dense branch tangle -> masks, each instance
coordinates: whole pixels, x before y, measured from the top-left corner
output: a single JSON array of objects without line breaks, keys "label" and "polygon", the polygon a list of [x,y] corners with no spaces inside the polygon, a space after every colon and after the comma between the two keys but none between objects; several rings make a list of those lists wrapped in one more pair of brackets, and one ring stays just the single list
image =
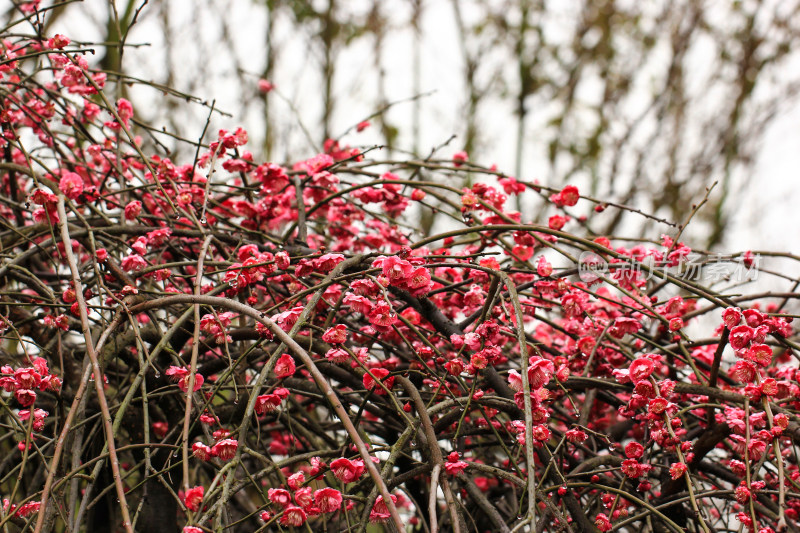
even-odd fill
[{"label": "dense branch tangle", "polygon": [[[103,82],[61,38],[15,37],[3,62],[0,231],[3,384],[0,490],[9,499],[0,525],[10,531],[145,531],[366,530],[370,522],[417,531],[607,531],[721,531],[738,524],[797,530],[798,495],[796,341],[787,313],[796,313],[794,285],[769,293],[746,279],[711,279],[713,261],[694,261],[691,248],[668,237],[634,246],[591,233],[576,215],[597,205],[641,215],[637,209],[583,197],[575,186],[557,190],[519,181],[457,157],[383,161],[370,152],[328,143],[329,151],[290,166],[257,161],[247,150],[244,130],[202,137],[195,160],[172,162],[131,143],[137,133],[130,104],[103,93]],[[509,197],[532,190],[550,204],[547,221],[509,210]],[[438,235],[422,235],[414,221],[435,211],[443,222]],[[757,258],[745,253],[728,266],[751,268]],[[685,228],[650,216],[675,238]],[[587,262],[608,267],[586,273]]]}]

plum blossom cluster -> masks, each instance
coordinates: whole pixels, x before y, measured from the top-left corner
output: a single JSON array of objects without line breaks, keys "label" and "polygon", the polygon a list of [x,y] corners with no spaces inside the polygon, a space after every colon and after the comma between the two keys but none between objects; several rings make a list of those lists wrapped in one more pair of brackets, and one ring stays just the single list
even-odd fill
[{"label": "plum blossom cluster", "polygon": [[3,505],[3,513],[7,516],[13,516],[25,519],[38,512],[41,506],[41,501],[28,501],[28,502],[18,506],[12,503],[4,497],[2,503]]},{"label": "plum blossom cluster", "polygon": [[[391,286],[406,291],[413,296],[423,296],[431,290],[432,286],[430,271],[424,267],[425,260],[412,257],[405,259],[398,256],[381,256],[372,263],[372,268],[380,268],[382,277],[378,280],[385,286]],[[400,255],[407,255],[406,251]]]},{"label": "plum blossom cluster", "polygon": [[255,409],[256,414],[261,415],[275,411],[279,408],[281,404],[290,394],[289,390],[283,387],[278,387],[270,393],[257,396],[254,409]]},{"label": "plum blossom cluster", "polygon": [[232,342],[232,337],[226,333],[231,324],[235,314],[231,312],[225,312],[217,315],[213,314],[207,314],[201,317],[200,324],[201,330],[214,338],[217,343],[221,344],[225,342]]},{"label": "plum blossom cluster", "polygon": [[[136,113],[136,102],[103,93],[106,78],[62,36],[26,37],[22,33],[1,40],[0,77],[5,91],[0,109],[0,174],[3,259],[0,267],[3,311],[0,382],[12,406],[3,423],[68,446],[36,446],[27,434],[0,467],[0,475],[42,492],[8,497],[5,517],[33,518],[37,509],[74,509],[88,525],[104,519],[124,530],[131,514],[169,530],[302,528],[346,532],[358,523],[393,521],[396,528],[454,530],[455,520],[481,531],[514,531],[534,511],[541,531],[641,528],[723,530],[737,522],[751,532],[798,526],[800,466],[796,443],[800,369],[797,362],[796,286],[781,293],[705,284],[686,275],[692,249],[670,225],[635,241],[592,233],[623,206],[592,200],[571,183],[552,188],[481,165],[462,151],[435,153],[428,160],[384,161],[342,139],[325,141],[323,151],[294,162],[262,161],[243,128],[210,129],[197,146],[179,146],[167,156]],[[515,211],[508,198],[543,204],[541,221],[533,210]],[[56,513],[57,529],[86,528]],[[436,458],[441,458],[436,492],[431,489]],[[274,86],[264,80],[252,87],[266,95]],[[606,270],[581,271],[590,258]],[[437,222],[424,229],[414,216]]]},{"label": "plum blossom cluster", "polygon": [[[275,487],[267,489],[267,497],[270,503],[270,510],[261,511],[260,519],[266,523],[276,519],[281,525],[299,527],[314,518],[323,515],[333,515],[345,509],[352,511],[356,503],[346,499],[340,490],[327,486],[315,488],[316,480],[322,481],[322,476],[327,470],[334,475],[335,479],[344,484],[356,483],[365,473],[364,463],[360,459],[352,460],[345,458],[335,459],[329,466],[317,456],[310,460],[311,465],[293,473],[286,473],[286,484],[281,487]],[[381,522],[389,518],[389,512],[379,495],[370,512],[370,521]],[[397,496],[392,495],[393,502],[398,502]]]},{"label": "plum blossom cluster", "polygon": [[[754,381],[760,370],[769,366],[773,358],[773,351],[771,347],[764,343],[768,335],[776,334],[782,337],[788,337],[792,331],[791,325],[784,319],[780,317],[769,317],[757,309],[747,309],[743,311],[735,307],[731,307],[724,310],[722,317],[724,324],[728,331],[728,341],[736,356],[741,359],[735,363],[731,371],[739,381],[750,383]],[[769,390],[776,385],[767,385]]]},{"label": "plum blossom cluster", "polygon": [[[298,527],[303,525],[309,518],[325,514],[334,513],[342,509],[343,497],[340,491],[330,487],[326,487],[314,490],[311,486],[304,485],[305,478],[303,472],[298,472],[287,478],[288,489],[280,488],[269,488],[268,493],[268,499],[277,509],[276,514],[280,516],[281,525]],[[273,515],[266,510],[261,516],[262,520],[269,521]]]},{"label": "plum blossom cluster", "polygon": [[179,387],[183,392],[187,392],[191,381],[193,378],[193,391],[196,392],[202,388],[204,381],[204,377],[200,374],[196,373],[192,375],[189,369],[185,367],[170,366],[166,371],[166,375],[175,381],[176,381]]},{"label": "plum blossom cluster", "polygon": [[[202,461],[208,461],[214,458],[218,458],[222,461],[228,461],[235,457],[238,447],[238,440],[229,438],[221,438],[211,446],[198,442],[192,443],[192,450],[193,456]],[[225,435],[229,434],[226,430]]]},{"label": "plum blossom cluster", "polygon": [[47,361],[43,358],[37,357],[32,360],[32,366],[15,369],[8,365],[0,366],[0,384],[6,392],[13,393],[16,400],[24,407],[30,407],[35,403],[37,396],[37,390],[41,392],[50,391],[58,393],[62,390],[62,379],[50,373]]}]

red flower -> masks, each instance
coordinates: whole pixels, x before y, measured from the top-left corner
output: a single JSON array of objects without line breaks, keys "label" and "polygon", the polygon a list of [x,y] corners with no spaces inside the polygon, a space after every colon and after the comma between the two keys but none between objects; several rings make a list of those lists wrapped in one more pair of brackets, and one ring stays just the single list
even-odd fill
[{"label": "red flower", "polygon": [[507,378],[509,385],[514,391],[518,392],[522,391],[523,387],[521,374],[513,369],[509,371]]},{"label": "red flower", "polygon": [[212,449],[208,446],[199,442],[195,442],[192,446],[193,456],[203,461],[208,461],[213,455]]},{"label": "red flower", "polygon": [[326,463],[325,463],[318,457],[313,457],[310,459],[311,467],[309,474],[312,476],[317,476],[321,470],[327,467]]},{"label": "red flower", "polygon": [[135,220],[140,213],[142,209],[142,205],[140,201],[131,201],[125,206],[124,211],[124,215],[125,219],[130,221]]},{"label": "red flower", "polygon": [[734,378],[744,383],[749,383],[754,381],[757,371],[756,367],[748,361],[739,360],[735,363],[730,372],[730,375]]},{"label": "red flower", "polygon": [[602,532],[606,532],[611,530],[612,525],[608,517],[603,513],[599,513],[596,517],[595,522],[595,526]]},{"label": "red flower", "polygon": [[[179,387],[182,391],[187,392],[189,384],[189,375],[190,373],[188,369],[184,367],[171,366],[166,370],[166,375],[171,377],[173,380],[177,381]],[[199,374],[195,374],[193,391],[198,391],[202,386],[204,382],[203,376]]]},{"label": "red flower", "polygon": [[281,313],[280,313],[273,317],[273,320],[285,331],[290,331],[299,318],[303,311],[303,307],[297,306],[289,310]]},{"label": "red flower", "polygon": [[555,370],[553,362],[538,356],[534,356],[529,359],[528,378],[531,390],[539,389],[545,386],[552,376]]},{"label": "red flower", "polygon": [[14,373],[14,378],[18,388],[25,389],[35,389],[41,381],[41,375],[33,368],[19,368]]},{"label": "red flower", "polygon": [[548,262],[544,256],[540,256],[539,260],[537,264],[537,271],[538,275],[544,277],[548,277],[552,274],[553,270],[552,265]]},{"label": "red flower", "polygon": [[764,344],[754,344],[744,355],[744,359],[751,361],[763,367],[767,366],[771,363],[773,354],[772,348]]},{"label": "red flower", "polygon": [[[386,504],[383,499],[383,496],[378,496],[372,509],[369,516],[369,520],[372,522],[382,522],[387,520],[391,515]],[[394,504],[397,500],[395,495],[390,495],[392,501]]]},{"label": "red flower", "polygon": [[635,479],[640,477],[640,464],[634,459],[628,459],[622,462],[621,470],[628,478]]},{"label": "red flower", "polygon": [[291,495],[288,490],[280,488],[270,488],[268,491],[268,499],[273,503],[279,505],[284,508],[288,507],[292,503]]},{"label": "red flower", "polygon": [[21,505],[18,509],[15,514],[21,518],[25,518],[29,516],[35,512],[39,511],[41,505],[41,501],[32,501],[25,504]]},{"label": "red flower", "polygon": [[745,485],[739,485],[735,490],[735,498],[740,504],[744,504],[749,501],[751,497],[751,493]]},{"label": "red flower", "polygon": [[378,267],[382,268],[382,272],[392,283],[401,282],[411,277],[414,269],[413,265],[407,260],[401,259],[396,256],[381,256],[372,263],[372,267]]},{"label": "red flower", "polygon": [[329,513],[334,512],[339,509],[342,503],[343,499],[340,491],[327,487],[326,488],[320,489],[314,492],[314,500],[321,513]]},{"label": "red flower", "polygon": [[555,205],[560,207],[565,206],[572,206],[576,205],[580,197],[578,187],[571,185],[567,185],[559,193],[551,195],[550,199]]},{"label": "red flower", "polygon": [[280,379],[291,377],[295,373],[296,369],[294,360],[291,355],[287,354],[282,354],[276,363],[274,370],[276,376]]},{"label": "red flower", "polygon": [[665,399],[661,397],[657,397],[650,400],[648,404],[648,412],[655,414],[660,414],[664,412],[669,407],[669,402]]},{"label": "red flower", "polygon": [[187,509],[193,512],[199,511],[204,495],[204,486],[195,486],[187,491],[184,497],[184,503]]},{"label": "red flower", "polygon": [[153,432],[157,438],[164,438],[168,432],[169,426],[166,422],[154,422],[152,425]]},{"label": "red flower", "polygon": [[275,411],[280,405],[282,401],[281,397],[277,394],[266,394],[264,395],[260,395],[256,398],[255,409],[256,414],[260,415],[264,415],[265,413]]},{"label": "red flower", "polygon": [[327,351],[324,357],[333,363],[343,363],[347,362],[350,358],[350,354],[344,349],[340,348],[333,348]]},{"label": "red flower", "polygon": [[84,185],[83,179],[76,173],[67,171],[62,173],[59,183],[59,189],[65,196],[71,200],[75,199],[83,193]]},{"label": "red flower", "polygon": [[754,330],[750,326],[744,325],[740,325],[730,329],[729,342],[733,349],[738,351],[744,349],[750,342],[753,338],[754,334]]},{"label": "red flower", "polygon": [[762,324],[766,317],[762,313],[755,309],[748,309],[743,311],[744,318],[748,325],[749,326],[755,328]]},{"label": "red flower", "polygon": [[455,476],[462,472],[469,465],[466,462],[459,460],[459,456],[458,452],[453,452],[448,455],[448,459],[443,465],[447,473],[451,475]]},{"label": "red flower", "polygon": [[548,228],[555,230],[561,230],[568,220],[568,218],[561,215],[553,215],[548,220]]},{"label": "red flower", "polygon": [[724,310],[722,316],[723,321],[728,329],[731,329],[735,327],[740,323],[742,315],[740,309],[736,307],[729,307]]},{"label": "red flower", "polygon": [[628,443],[625,447],[625,453],[628,458],[634,459],[638,459],[642,457],[644,452],[644,446],[636,441]]},{"label": "red flower", "polygon": [[673,480],[676,480],[681,477],[687,472],[688,468],[686,464],[682,463],[673,463],[669,470],[670,475]]},{"label": "red flower", "polygon": [[377,385],[372,376],[374,375],[378,380],[382,382],[387,389],[391,389],[394,382],[394,376],[386,377],[391,373],[386,368],[374,368],[370,370],[371,374],[366,372],[363,377],[363,384],[366,389],[374,391],[374,394],[379,395],[385,394],[384,389]]},{"label": "red flower", "polygon": [[332,270],[338,264],[344,260],[344,255],[340,254],[330,253],[329,254],[325,254],[320,257],[313,260],[313,265],[317,271],[322,273],[326,273]]},{"label": "red flower", "polygon": [[632,362],[629,368],[629,376],[631,380],[635,384],[648,379],[653,372],[655,367],[654,362],[648,358],[644,357],[636,359]]},{"label": "red flower", "polygon": [[146,260],[140,255],[136,254],[132,254],[123,258],[120,264],[125,271],[131,272],[135,272],[140,270],[144,268],[147,264]]},{"label": "red flower", "polygon": [[35,401],[37,396],[35,392],[31,390],[27,389],[17,389],[15,392],[15,396],[17,400],[22,406],[27,407],[31,406]]},{"label": "red flower", "polygon": [[128,100],[124,98],[117,99],[116,105],[118,114],[123,123],[127,126],[134,113],[132,105]]},{"label": "red flower", "polygon": [[280,523],[283,525],[298,527],[305,523],[307,516],[305,512],[302,508],[295,506],[287,506],[284,510],[283,516],[281,518]]},{"label": "red flower", "polygon": [[47,44],[48,48],[55,49],[62,49],[70,43],[70,39],[60,34],[56,34],[53,38],[48,39]]},{"label": "red flower", "polygon": [[353,294],[348,292],[344,297],[343,304],[350,307],[354,311],[364,314],[368,314],[373,308],[373,303],[369,299],[362,295]]},{"label": "red flower", "polygon": [[269,81],[265,79],[259,79],[257,85],[258,85],[258,89],[262,94],[266,94],[270,92],[274,89],[274,85]]},{"label": "red flower", "polygon": [[540,442],[544,442],[550,439],[551,435],[551,432],[548,427],[542,424],[537,424],[532,427],[532,435],[535,440]]},{"label": "red flower", "polygon": [[399,287],[409,291],[413,297],[418,297],[423,296],[429,292],[433,285],[429,269],[421,266],[415,269],[409,277],[405,279],[403,283],[398,285]]},{"label": "red flower", "polygon": [[292,490],[298,490],[302,485],[305,481],[305,474],[301,471],[293,474],[287,478],[287,483]]},{"label": "red flower", "polygon": [[564,434],[569,442],[576,444],[584,441],[588,438],[587,434],[583,431],[576,429],[570,429]]},{"label": "red flower", "polygon": [[[34,409],[34,421],[32,427],[34,431],[41,431],[44,426],[44,420],[50,413],[42,409],[38,409]],[[21,421],[25,421],[29,419],[30,415],[30,410],[20,410],[18,415]]]},{"label": "red flower", "polygon": [[333,461],[330,465],[331,470],[339,480],[345,483],[350,483],[360,478],[365,470],[364,462],[359,459],[352,461],[345,458],[341,458]]},{"label": "red flower", "polygon": [[311,514],[316,514],[316,510],[312,508],[314,501],[311,487],[304,487],[296,490],[294,496],[296,502],[305,510]]},{"label": "red flower", "polygon": [[347,339],[347,327],[343,324],[338,324],[333,327],[329,328],[322,336],[322,340],[330,344],[340,344],[344,343]]},{"label": "red flower", "polygon": [[212,448],[212,454],[222,460],[225,461],[232,459],[235,455],[238,447],[238,441],[234,439],[224,439],[217,443]]}]

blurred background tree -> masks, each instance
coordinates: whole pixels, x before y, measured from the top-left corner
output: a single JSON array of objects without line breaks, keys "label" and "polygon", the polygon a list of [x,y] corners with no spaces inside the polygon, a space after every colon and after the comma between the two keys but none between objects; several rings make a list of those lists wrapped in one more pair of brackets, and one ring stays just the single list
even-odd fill
[{"label": "blurred background tree", "polygon": [[[722,242],[732,217],[753,192],[753,167],[762,149],[764,133],[777,116],[793,104],[800,80],[798,0],[765,1],[635,0],[265,0],[95,0],[91,2],[56,2],[44,28],[32,24],[36,31],[82,35],[94,49],[96,68],[109,71],[120,93],[133,100],[143,138],[166,153],[183,148],[170,135],[203,142],[203,132],[243,124],[265,157],[284,162],[322,150],[326,138],[341,138],[343,143],[411,152],[420,157],[449,158],[456,150],[467,150],[472,161],[493,161],[502,172],[554,187],[573,182],[591,195],[634,206],[681,224],[716,183],[691,230],[711,248]],[[622,224],[641,224],[627,219],[625,209],[586,213],[586,225],[597,234],[614,234]],[[536,220],[545,204],[531,192],[519,201],[524,220]],[[23,15],[20,8],[31,0],[15,0],[1,12],[3,26]],[[373,127],[356,135],[354,125],[369,116]],[[275,91],[258,91],[259,78],[273,82]],[[175,105],[187,98],[198,105]],[[436,221],[422,220],[425,231]],[[639,231],[654,233],[645,223]]]}]

